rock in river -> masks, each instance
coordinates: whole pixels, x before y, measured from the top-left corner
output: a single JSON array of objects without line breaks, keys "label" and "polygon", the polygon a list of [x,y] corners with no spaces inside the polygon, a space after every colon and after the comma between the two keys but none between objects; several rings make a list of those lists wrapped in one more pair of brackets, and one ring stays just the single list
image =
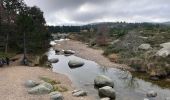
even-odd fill
[{"label": "rock in river", "polygon": [[103,75],[100,75],[96,77],[94,81],[95,86],[100,87],[107,86],[114,87],[114,83],[113,80],[108,77]]},{"label": "rock in river", "polygon": [[68,63],[69,67],[73,68],[80,67],[84,65],[84,62],[83,61],[75,60],[70,60]]},{"label": "rock in river", "polygon": [[148,91],[146,95],[148,96],[146,97],[156,97],[157,95],[157,93],[155,91],[151,90],[152,91]]},{"label": "rock in river", "polygon": [[28,92],[30,94],[45,94],[50,93],[50,92],[53,88],[53,86],[49,83],[44,82],[44,83],[41,84],[35,87],[31,88]]},{"label": "rock in river", "polygon": [[115,90],[113,88],[109,86],[104,86],[106,87],[99,88],[99,96],[102,97],[108,97],[112,99],[115,99]]},{"label": "rock in river", "polygon": [[64,99],[63,95],[59,92],[55,91],[56,92],[51,92],[50,95],[51,96],[50,99],[53,100],[64,100]]},{"label": "rock in river", "polygon": [[56,63],[60,60],[57,58],[54,58],[47,60],[51,63]]},{"label": "rock in river", "polygon": [[75,51],[71,50],[64,50],[64,54],[75,54]]},{"label": "rock in river", "polygon": [[25,82],[25,86],[28,87],[34,87],[38,85],[39,85],[39,83],[35,81],[31,80],[28,80]]}]

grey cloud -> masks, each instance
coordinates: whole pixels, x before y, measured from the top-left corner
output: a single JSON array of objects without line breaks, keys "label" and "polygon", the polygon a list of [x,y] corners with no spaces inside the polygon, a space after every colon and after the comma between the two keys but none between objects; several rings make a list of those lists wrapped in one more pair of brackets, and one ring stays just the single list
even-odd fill
[{"label": "grey cloud", "polygon": [[169,18],[170,20],[170,0],[25,0],[27,4],[31,6],[35,5],[41,8],[44,12],[47,23],[48,24],[60,25],[63,24],[79,24],[93,22],[103,20],[101,19],[105,19],[108,21],[121,21],[119,20],[126,21],[136,22],[149,21],[159,21],[157,22],[164,21],[168,21]]}]

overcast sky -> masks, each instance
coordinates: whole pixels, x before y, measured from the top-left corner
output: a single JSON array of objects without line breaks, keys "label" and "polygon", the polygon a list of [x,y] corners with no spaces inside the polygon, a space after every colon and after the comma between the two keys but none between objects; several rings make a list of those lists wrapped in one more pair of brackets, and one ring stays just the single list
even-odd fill
[{"label": "overcast sky", "polygon": [[36,5],[37,6],[41,8],[41,9],[44,13],[45,18],[48,25],[77,25],[90,23],[97,22],[113,22],[117,21],[136,22],[161,22],[170,21],[170,0],[23,0],[25,1],[27,5],[32,6]]}]

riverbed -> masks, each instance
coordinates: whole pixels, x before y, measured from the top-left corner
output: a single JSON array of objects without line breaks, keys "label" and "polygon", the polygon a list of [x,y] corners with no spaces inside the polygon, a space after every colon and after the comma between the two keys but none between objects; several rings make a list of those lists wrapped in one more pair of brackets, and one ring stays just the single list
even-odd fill
[{"label": "riverbed", "polygon": [[[132,74],[128,71],[123,71],[119,69],[116,68],[104,67],[93,61],[84,59],[76,56],[75,55],[67,56],[60,54],[55,54],[55,51],[51,48],[48,53],[49,58],[58,58],[59,60],[59,62],[54,64],[52,64],[53,70],[55,72],[67,75],[71,80],[74,86],[79,89],[82,89],[88,92],[88,95],[92,96],[96,99],[98,100],[99,98],[98,94],[97,89],[94,88],[94,79],[97,75],[101,75],[101,74],[105,75],[109,77],[113,80],[115,85],[114,88],[116,92],[116,100],[144,100],[145,97],[146,99],[146,95],[147,91],[152,90],[156,91],[158,95],[158,96],[154,98],[150,98],[150,100],[165,100],[166,97],[169,97],[170,93],[170,89],[166,88],[164,88],[164,89],[154,84],[141,79],[138,79],[137,77],[130,75]],[[76,68],[73,69],[68,66],[68,61],[72,59],[76,59],[85,62],[85,63],[82,67]],[[62,45],[59,43],[55,45]]]}]

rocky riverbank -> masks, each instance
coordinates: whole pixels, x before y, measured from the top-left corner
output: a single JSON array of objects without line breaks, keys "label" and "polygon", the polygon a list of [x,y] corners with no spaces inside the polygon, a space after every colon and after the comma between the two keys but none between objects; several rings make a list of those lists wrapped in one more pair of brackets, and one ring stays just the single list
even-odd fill
[{"label": "rocky riverbank", "polygon": [[131,68],[125,65],[119,64],[117,64],[112,62],[107,58],[102,55],[103,54],[103,50],[99,49],[93,49],[89,47],[85,44],[81,42],[72,40],[68,40],[70,41],[62,41],[58,42],[60,43],[59,45],[55,45],[54,49],[57,50],[61,50],[61,52],[64,48],[64,50],[68,50],[68,49],[72,50],[76,52],[75,55],[82,58],[89,60],[94,61],[100,65],[104,67],[110,67],[124,69],[128,70],[132,70]]}]

